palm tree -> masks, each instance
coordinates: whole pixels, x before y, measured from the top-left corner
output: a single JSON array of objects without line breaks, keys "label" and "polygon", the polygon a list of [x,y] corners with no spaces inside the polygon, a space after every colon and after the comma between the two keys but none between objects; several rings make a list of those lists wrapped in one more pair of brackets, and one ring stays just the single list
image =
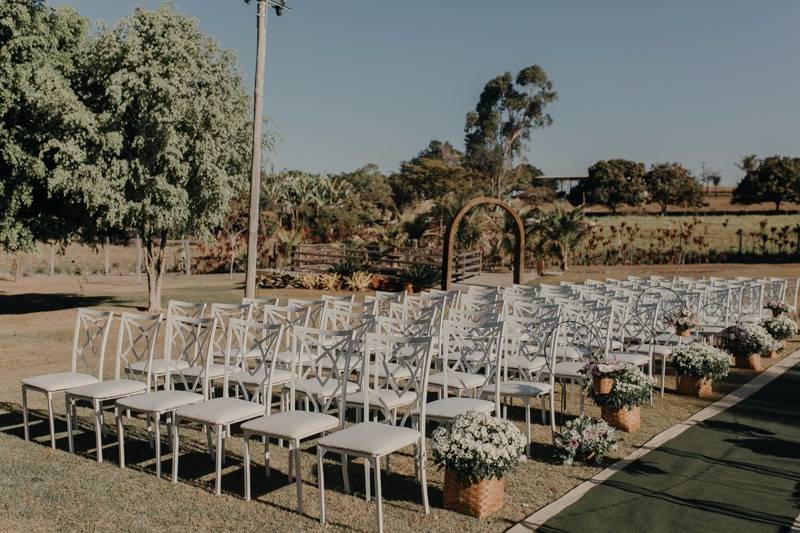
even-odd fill
[{"label": "palm tree", "polygon": [[585,218],[583,208],[579,207],[567,212],[560,204],[556,204],[554,211],[543,214],[533,221],[533,231],[539,235],[541,246],[548,254],[558,257],[562,271],[567,271],[571,251],[579,245],[589,232],[590,225]]}]

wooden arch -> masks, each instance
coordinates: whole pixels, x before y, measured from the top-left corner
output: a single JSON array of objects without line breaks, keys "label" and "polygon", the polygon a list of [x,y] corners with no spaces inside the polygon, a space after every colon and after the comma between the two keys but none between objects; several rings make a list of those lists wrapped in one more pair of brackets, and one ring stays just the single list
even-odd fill
[{"label": "wooden arch", "polygon": [[511,216],[515,223],[515,236],[513,274],[513,281],[516,285],[522,282],[524,265],[525,233],[523,221],[515,209],[508,203],[497,198],[487,197],[476,197],[465,204],[458,212],[447,227],[443,249],[442,272],[442,289],[450,291],[453,265],[455,238],[459,225],[464,216],[473,208],[480,205],[492,205],[499,206]]}]

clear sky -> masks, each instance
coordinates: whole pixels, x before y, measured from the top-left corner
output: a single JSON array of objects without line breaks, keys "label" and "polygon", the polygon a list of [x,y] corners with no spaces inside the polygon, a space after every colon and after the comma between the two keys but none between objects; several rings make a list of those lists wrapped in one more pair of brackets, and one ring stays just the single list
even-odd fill
[{"label": "clear sky", "polygon": [[[555,125],[534,135],[528,159],[549,175],[582,175],[595,160],[622,156],[646,162],[677,161],[696,171],[702,159],[723,172],[723,181],[733,183],[742,175],[734,165],[745,153],[800,155],[800,0],[583,0],[432,0],[288,0],[293,10],[279,18],[269,15],[265,110],[281,138],[273,158],[275,166],[329,172],[353,169],[371,161],[389,172],[414,155],[432,139],[448,140],[461,149],[465,114],[473,108],[486,81],[500,73],[539,63],[553,80],[560,100],[550,108]],[[177,9],[199,20],[204,31],[238,53],[248,91],[252,87],[255,56],[255,6],[240,0],[176,0]],[[162,2],[150,0],[57,0],[50,4],[70,4],[87,17],[109,23],[130,13],[135,6],[155,7]]]}]

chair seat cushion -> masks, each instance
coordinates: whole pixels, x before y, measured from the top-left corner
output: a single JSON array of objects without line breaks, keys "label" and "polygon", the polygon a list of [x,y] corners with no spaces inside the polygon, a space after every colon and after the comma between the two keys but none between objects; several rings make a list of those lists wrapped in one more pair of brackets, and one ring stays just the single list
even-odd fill
[{"label": "chair seat cushion", "polygon": [[507,359],[507,365],[509,369],[525,371],[533,373],[537,372],[546,366],[546,359],[540,355],[533,358],[529,358],[524,356],[512,356]]},{"label": "chair seat cushion", "polygon": [[472,374],[465,372],[447,370],[449,371],[440,372],[430,375],[428,384],[434,386],[444,387],[446,378],[448,388],[459,389],[472,389],[482,387],[486,380],[486,376],[479,374]]},{"label": "chair seat cushion", "polygon": [[[416,391],[407,391],[399,395],[393,390],[384,389],[377,391],[372,390],[368,392],[369,396],[369,406],[386,407],[390,409],[408,405],[416,401],[417,395]],[[349,405],[354,406],[364,405],[364,391],[347,394],[346,400]]]},{"label": "chair seat cushion", "polygon": [[[411,371],[408,367],[395,363],[387,363],[387,365],[374,363],[370,367],[370,376],[376,376],[381,379],[385,379],[387,376],[387,369],[394,379],[401,380],[409,379],[411,376]],[[360,369],[353,369],[356,371],[362,370]]]},{"label": "chair seat cushion", "polygon": [[567,362],[561,361],[563,362],[557,362],[554,366],[554,375],[559,378],[581,379],[585,376],[579,372],[585,366],[585,362],[582,361],[578,362],[573,362],[571,361]]},{"label": "chair seat cushion", "polygon": [[99,382],[97,378],[87,374],[71,372],[65,372],[61,373],[57,373],[34,376],[21,380],[24,385],[48,392],[57,392],[72,388]]},{"label": "chair seat cushion", "polygon": [[254,402],[230,397],[221,397],[182,407],[176,410],[176,417],[204,424],[225,425],[265,415],[265,405]]},{"label": "chair seat cushion", "polygon": [[478,399],[450,397],[431,402],[426,405],[426,416],[433,419],[449,419],[465,413],[470,410],[488,413],[492,413],[495,408],[495,404],[490,401]]},{"label": "chair seat cushion", "polygon": [[679,344],[690,344],[699,340],[699,337],[693,335],[685,336],[679,336],[675,334],[669,333],[664,333],[666,334],[661,334],[656,337],[656,342],[660,344],[674,345]]},{"label": "chair seat cushion", "polygon": [[[225,373],[225,364],[211,363],[209,366],[208,371],[206,375],[208,380],[218,379],[224,377]],[[195,366],[187,367],[180,370],[180,374],[186,377],[196,378],[201,374],[205,367],[201,365],[197,365]]]},{"label": "chair seat cushion", "polygon": [[242,424],[241,428],[244,433],[263,435],[294,440],[300,440],[338,427],[339,422],[338,418],[330,415],[312,412],[293,410],[253,419]]},{"label": "chair seat cushion", "polygon": [[103,399],[116,398],[129,395],[142,393],[146,391],[146,384],[140,381],[120,379],[116,380],[103,381],[70,389],[66,392],[71,396],[90,399]]},{"label": "chair seat cushion", "polygon": [[[150,368],[152,375],[162,375],[166,374],[168,370],[176,370],[182,368],[187,368],[189,365],[187,361],[183,360],[176,360],[156,359],[154,358],[151,363]],[[127,367],[132,373],[141,374],[145,374],[147,371],[147,361],[134,361]]]},{"label": "chair seat cushion", "polygon": [[[240,383],[247,385],[254,386],[267,385],[267,368],[263,366],[253,373],[247,371],[237,370],[230,373],[229,378],[229,383],[233,384]],[[282,385],[291,381],[293,377],[292,372],[285,370],[276,368],[272,375],[273,385]]]},{"label": "chair seat cushion", "polygon": [[183,406],[203,401],[203,395],[187,391],[173,390],[161,390],[128,397],[120,399],[116,402],[118,407],[144,413],[161,413],[168,412]]},{"label": "chair seat cushion", "polygon": [[669,355],[672,351],[673,347],[665,344],[661,344],[643,343],[643,344],[635,346],[632,352],[647,354],[649,354],[651,347],[654,355]]},{"label": "chair seat cushion", "polygon": [[609,353],[608,360],[612,362],[614,361],[632,364],[636,366],[642,366],[650,363],[650,358],[648,354],[636,353]]},{"label": "chair seat cushion", "polygon": [[[340,381],[332,377],[323,383],[315,378],[310,378],[298,382],[295,386],[295,391],[301,393],[311,396],[325,398],[329,398],[335,395],[341,395]],[[348,393],[358,391],[360,387],[357,383],[348,381],[346,387]]]},{"label": "chair seat cushion", "polygon": [[509,381],[500,383],[500,393],[502,396],[525,397],[537,397],[548,394],[552,391],[549,383],[533,382]]},{"label": "chair seat cushion", "polygon": [[373,422],[366,422],[354,425],[321,438],[318,442],[319,446],[374,456],[383,456],[420,442],[421,433],[414,429]]}]

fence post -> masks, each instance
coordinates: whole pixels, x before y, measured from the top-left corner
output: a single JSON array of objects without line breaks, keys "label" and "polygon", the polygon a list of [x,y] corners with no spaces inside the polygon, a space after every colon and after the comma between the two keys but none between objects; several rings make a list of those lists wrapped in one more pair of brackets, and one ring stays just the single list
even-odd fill
[{"label": "fence post", "polygon": [[110,272],[110,265],[109,244],[109,240],[106,236],[104,243],[105,261],[105,276],[109,276]]},{"label": "fence post", "polygon": [[137,255],[136,262],[136,270],[137,282],[141,282],[142,260],[142,244],[141,239],[138,235],[136,238]]},{"label": "fence post", "polygon": [[189,244],[188,240],[184,239],[183,240],[184,259],[185,263],[185,275],[188,276],[191,274],[190,255],[190,251]]},{"label": "fence post", "polygon": [[54,266],[55,260],[55,244],[51,243],[50,246],[50,276],[54,276],[55,264]]}]

